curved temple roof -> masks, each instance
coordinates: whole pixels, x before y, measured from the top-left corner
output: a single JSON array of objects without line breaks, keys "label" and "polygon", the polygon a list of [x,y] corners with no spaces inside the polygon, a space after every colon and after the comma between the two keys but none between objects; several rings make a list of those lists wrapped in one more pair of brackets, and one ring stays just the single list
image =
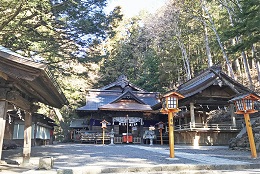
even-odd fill
[{"label": "curved temple roof", "polygon": [[152,106],[159,103],[158,97],[159,93],[155,92],[148,92],[140,88],[129,82],[126,76],[122,75],[114,82],[110,83],[110,84],[98,89],[89,90],[86,99],[86,105],[77,109],[77,111],[95,112],[99,110],[128,111],[139,111],[141,112],[152,111],[151,105]]},{"label": "curved temple roof", "polygon": [[21,93],[27,96],[31,100],[35,102],[40,102],[56,108],[60,108],[64,105],[69,103],[68,102],[65,96],[61,90],[58,84],[54,79],[46,64],[41,63],[33,61],[18,54],[7,49],[7,48],[0,46],[0,78],[5,79],[6,83],[16,88]]}]

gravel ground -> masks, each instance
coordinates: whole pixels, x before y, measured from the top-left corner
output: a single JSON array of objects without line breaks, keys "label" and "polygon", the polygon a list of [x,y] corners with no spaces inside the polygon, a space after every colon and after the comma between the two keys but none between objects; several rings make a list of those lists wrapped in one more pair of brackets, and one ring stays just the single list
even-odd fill
[{"label": "gravel ground", "polygon": [[[22,148],[7,150],[3,150],[2,159],[8,163],[10,168],[6,165],[2,165],[2,169],[3,171],[7,170],[15,172],[21,171],[24,172],[30,169],[37,169],[39,158],[49,156],[54,158],[54,169],[67,169],[84,167],[95,168],[125,168],[148,167],[176,165],[204,165],[203,160],[193,160],[182,154],[184,154],[198,157],[202,159],[210,158],[214,159],[210,163],[215,166],[217,161],[226,160],[231,160],[254,164],[259,164],[260,169],[260,158],[252,159],[250,151],[231,150],[224,146],[203,146],[195,149],[191,146],[187,146],[175,145],[175,158],[169,158],[168,152],[170,148],[166,145],[156,145],[150,146],[146,144],[142,145],[125,144],[113,145],[80,144],[68,143],[64,144],[62,143],[56,145],[38,146],[32,147],[32,150],[30,164],[24,168],[18,165],[22,160]],[[231,163],[226,165],[232,165]]]}]

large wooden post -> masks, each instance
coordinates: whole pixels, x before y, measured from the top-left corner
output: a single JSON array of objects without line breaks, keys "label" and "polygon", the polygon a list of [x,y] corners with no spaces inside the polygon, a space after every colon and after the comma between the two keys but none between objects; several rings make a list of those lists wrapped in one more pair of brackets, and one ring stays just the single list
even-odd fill
[{"label": "large wooden post", "polygon": [[33,144],[31,145],[36,146],[36,142],[37,128],[37,121],[35,121],[34,124],[34,129],[33,133],[34,131],[33,140]]},{"label": "large wooden post", "polygon": [[6,121],[6,117],[8,102],[4,100],[0,100],[0,160],[2,156],[2,151],[3,143],[5,128]]},{"label": "large wooden post", "polygon": [[25,112],[25,117],[24,134],[24,139],[23,156],[23,163],[29,163],[31,152],[31,142],[32,134],[31,136],[32,128],[32,117],[31,113],[27,112]]},{"label": "large wooden post", "polygon": [[257,158],[256,146],[255,145],[254,138],[251,125],[250,120],[249,114],[248,113],[244,113],[244,117],[246,125],[247,132],[250,146],[251,152],[252,159],[253,158]]},{"label": "large wooden post", "polygon": [[235,110],[233,102],[231,105],[230,103],[230,112],[232,124],[233,127],[236,127],[236,123],[235,114]]},{"label": "large wooden post", "polygon": [[205,112],[203,109],[203,124],[205,124],[207,120],[206,110]]},{"label": "large wooden post", "polygon": [[168,121],[169,131],[168,129],[169,133],[169,142],[170,154],[170,158],[174,158],[174,122],[173,113],[174,112],[170,111],[168,113]]},{"label": "large wooden post", "polygon": [[190,103],[190,111],[191,123],[194,128],[195,126],[195,116],[194,107],[194,103]]},{"label": "large wooden post", "polygon": [[159,129],[160,133],[160,140],[162,146],[163,144],[163,140],[162,133],[162,129]]}]

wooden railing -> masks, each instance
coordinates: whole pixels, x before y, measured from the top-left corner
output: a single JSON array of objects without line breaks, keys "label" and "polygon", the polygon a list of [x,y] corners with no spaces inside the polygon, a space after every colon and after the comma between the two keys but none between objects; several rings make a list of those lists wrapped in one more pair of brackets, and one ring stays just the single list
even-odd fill
[{"label": "wooden railing", "polygon": [[195,123],[191,123],[191,122],[188,124],[184,124],[175,126],[175,130],[238,130],[236,126],[234,126],[231,124],[211,124]]}]

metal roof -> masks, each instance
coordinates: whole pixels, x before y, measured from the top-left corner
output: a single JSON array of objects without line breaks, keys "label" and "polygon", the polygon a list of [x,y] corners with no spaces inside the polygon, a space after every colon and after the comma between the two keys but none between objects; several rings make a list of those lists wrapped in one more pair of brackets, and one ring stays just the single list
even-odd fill
[{"label": "metal roof", "polygon": [[139,87],[138,87],[131,83],[130,82],[125,75],[121,75],[121,77],[120,75],[116,81],[109,84],[99,89],[102,90],[108,90],[114,87],[120,87],[121,89],[125,89],[126,85],[127,86],[131,87],[133,91],[139,91],[146,92],[145,90]]},{"label": "metal roof", "polygon": [[100,110],[109,110],[126,111],[152,111],[151,107],[149,105],[137,103],[132,101],[123,101],[115,103],[110,103],[99,107]]},{"label": "metal roof", "polygon": [[203,90],[214,84],[219,85],[225,85],[230,87],[236,94],[250,92],[251,90],[236,81],[223,72],[220,67],[213,66],[213,67],[207,69],[195,77],[186,82],[178,87],[177,92],[185,96],[186,98],[195,95],[199,93]]},{"label": "metal roof", "polygon": [[[105,92],[89,92],[89,93],[86,97],[86,105],[77,109],[79,111],[94,111],[99,110],[99,108],[103,106],[118,100],[119,103],[120,95],[121,97],[122,93],[116,92],[112,92],[108,94]],[[138,98],[138,101],[135,102],[141,104],[139,100],[141,100],[144,105],[153,106],[153,105],[158,103],[159,101],[157,98],[157,93],[152,94],[132,93],[135,94],[136,98]]]},{"label": "metal roof", "polygon": [[239,94],[235,96],[230,100],[228,101],[230,102],[234,102],[241,99],[247,99],[256,100],[256,101],[260,100],[260,96],[258,96],[258,95],[254,93],[255,94],[251,93],[247,93],[243,94]]},{"label": "metal roof", "polygon": [[[104,87],[99,89],[89,90],[89,91],[86,97],[86,105],[77,109],[77,111],[86,111],[109,110],[119,110],[136,111],[136,110],[140,111],[144,111],[151,110],[151,106],[155,105],[155,104],[159,103],[158,97],[158,93],[156,92],[149,92],[145,91],[138,87],[130,85],[125,76],[120,77],[116,82],[111,83],[108,85]],[[120,101],[124,100],[125,105]],[[114,87],[118,87],[119,84],[120,88],[116,88]]]}]

